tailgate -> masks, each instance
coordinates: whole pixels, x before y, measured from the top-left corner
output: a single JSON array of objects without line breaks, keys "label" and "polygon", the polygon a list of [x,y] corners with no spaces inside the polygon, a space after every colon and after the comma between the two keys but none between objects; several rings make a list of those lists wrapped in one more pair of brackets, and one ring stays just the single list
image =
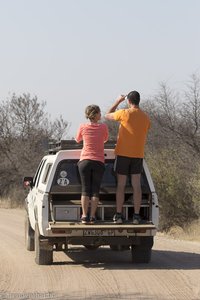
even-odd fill
[{"label": "tailgate", "polygon": [[156,231],[156,226],[153,224],[143,224],[135,225],[130,223],[118,224],[113,224],[113,222],[100,224],[102,223],[92,224],[93,225],[83,224],[79,222],[49,222],[49,228],[47,229],[51,235],[56,236],[82,236],[80,237],[89,236],[134,236],[139,234],[146,235],[155,235]]}]

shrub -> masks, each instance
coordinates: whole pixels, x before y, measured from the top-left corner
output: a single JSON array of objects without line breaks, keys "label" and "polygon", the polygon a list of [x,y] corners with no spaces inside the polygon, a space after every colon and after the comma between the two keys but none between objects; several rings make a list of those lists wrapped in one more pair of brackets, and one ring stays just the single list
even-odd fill
[{"label": "shrub", "polygon": [[155,186],[157,191],[160,205],[160,229],[167,231],[173,226],[179,226],[183,227],[191,223],[194,219],[198,219],[199,215],[199,211],[197,208],[198,197],[200,189],[200,181],[198,187],[196,190],[196,197],[192,192],[194,189],[194,180],[190,180],[191,174],[188,169],[187,166],[178,151],[173,149],[165,149],[156,154],[156,156],[149,153],[146,158],[153,177]]}]

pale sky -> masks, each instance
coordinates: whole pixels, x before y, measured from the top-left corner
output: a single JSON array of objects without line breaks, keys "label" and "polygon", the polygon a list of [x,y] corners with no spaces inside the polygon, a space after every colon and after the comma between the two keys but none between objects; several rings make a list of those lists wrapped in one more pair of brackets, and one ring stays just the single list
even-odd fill
[{"label": "pale sky", "polygon": [[37,96],[40,101],[47,101],[46,111],[54,118],[60,115],[71,124],[68,136],[74,136],[79,124],[86,121],[84,115],[85,107],[90,104],[96,104],[100,106],[103,113],[110,107],[117,96],[133,90],[139,91],[143,100],[157,91],[160,82],[166,81],[172,88],[182,89],[185,84],[193,73],[200,73],[200,0],[194,0],[0,0],[0,101],[8,99],[15,92],[18,96],[28,92],[33,96]]}]

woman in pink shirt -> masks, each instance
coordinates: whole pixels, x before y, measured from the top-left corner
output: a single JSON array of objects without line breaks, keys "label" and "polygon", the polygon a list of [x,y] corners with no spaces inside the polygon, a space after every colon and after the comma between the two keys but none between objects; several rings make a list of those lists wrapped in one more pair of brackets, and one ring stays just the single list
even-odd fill
[{"label": "woman in pink shirt", "polygon": [[[78,143],[83,141],[83,147],[81,152],[80,159],[78,166],[81,179],[82,189],[81,199],[82,209],[82,217],[81,219],[82,223],[86,223],[90,222],[92,224],[96,221],[95,215],[98,204],[100,187],[105,167],[104,166],[104,144],[108,139],[108,129],[107,125],[103,123],[99,123],[101,117],[101,113],[100,108],[96,105],[88,105],[85,110],[85,115],[88,120],[89,118],[89,123],[81,124],[76,135],[75,139]],[[90,216],[88,219],[89,204],[91,200]]]}]

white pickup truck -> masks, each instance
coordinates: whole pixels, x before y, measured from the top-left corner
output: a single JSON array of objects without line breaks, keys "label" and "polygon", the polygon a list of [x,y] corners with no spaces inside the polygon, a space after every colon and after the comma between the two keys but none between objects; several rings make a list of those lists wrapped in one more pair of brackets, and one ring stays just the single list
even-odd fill
[{"label": "white pickup truck", "polygon": [[82,146],[71,140],[66,140],[58,143],[50,149],[48,154],[44,156],[39,165],[34,177],[24,177],[24,186],[29,189],[25,202],[26,206],[25,235],[26,249],[30,251],[35,251],[35,260],[37,264],[42,265],[53,264],[53,251],[63,251],[67,253],[68,245],[70,245],[70,251],[73,251],[73,245],[83,245],[88,249],[96,249],[101,246],[108,245],[111,250],[131,250],[133,263],[146,263],[150,262],[154,236],[158,227],[159,210],[157,197],[151,176],[146,163],[144,159],[141,181],[142,193],[142,203],[140,212],[142,219],[142,223],[138,225],[132,224],[133,206],[133,202],[132,189],[130,184],[130,180],[127,180],[123,210],[124,220],[123,224],[114,224],[112,219],[116,208],[115,198],[116,190],[116,175],[113,170],[114,158],[114,144],[110,142],[105,143],[105,171],[101,186],[100,195],[100,200],[96,214],[97,220],[94,225],[82,224],[80,219],[81,217],[81,186],[77,163],[79,159]]}]

